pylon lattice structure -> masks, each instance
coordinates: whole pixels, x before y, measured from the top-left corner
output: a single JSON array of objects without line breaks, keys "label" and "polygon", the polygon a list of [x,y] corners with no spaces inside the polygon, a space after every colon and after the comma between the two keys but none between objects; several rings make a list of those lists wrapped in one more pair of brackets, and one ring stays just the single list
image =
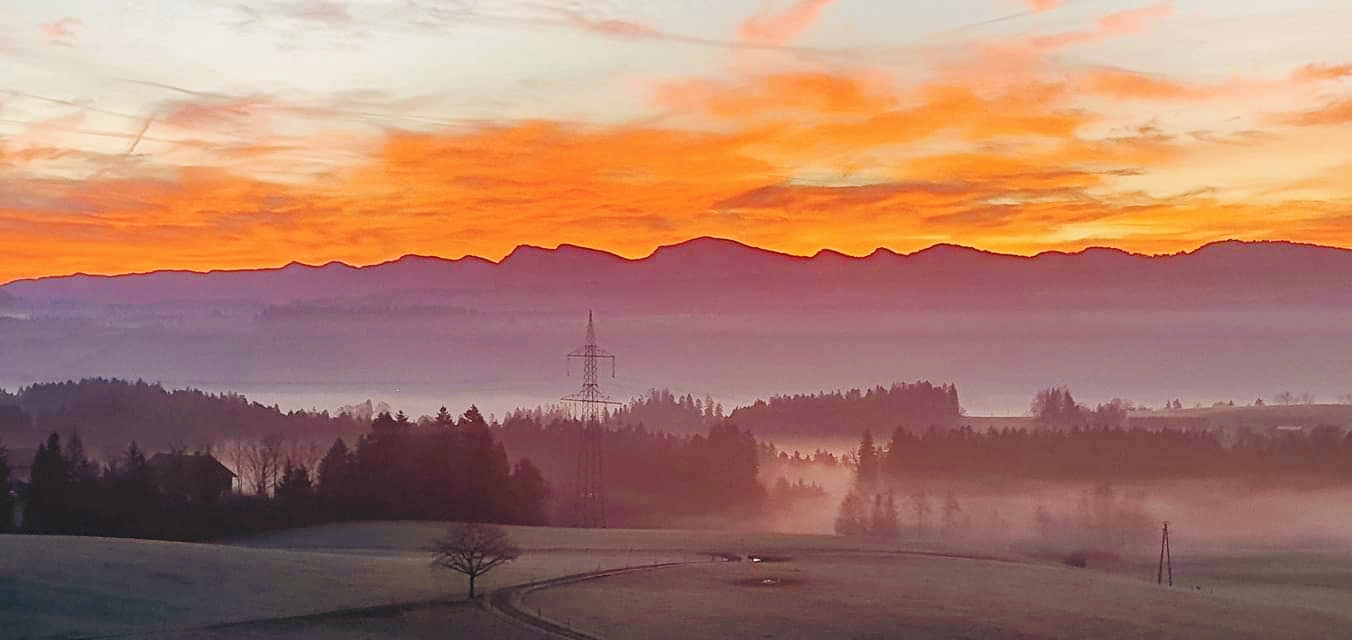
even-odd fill
[{"label": "pylon lattice structure", "polygon": [[601,392],[598,380],[599,361],[609,360],[613,377],[615,373],[615,356],[598,346],[592,315],[589,310],[585,344],[567,355],[569,364],[575,359],[582,359],[583,383],[579,392],[563,397],[563,401],[576,404],[580,409],[582,424],[577,450],[577,463],[575,489],[577,524],[587,528],[606,528],[606,506],[605,463],[603,449],[604,428],[601,419],[606,405],[620,405]]}]

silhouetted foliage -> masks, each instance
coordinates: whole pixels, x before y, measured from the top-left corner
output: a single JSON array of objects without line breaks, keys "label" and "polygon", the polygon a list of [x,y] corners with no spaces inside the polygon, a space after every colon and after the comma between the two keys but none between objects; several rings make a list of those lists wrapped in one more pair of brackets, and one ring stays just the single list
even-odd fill
[{"label": "silhouetted foliage", "polygon": [[306,464],[284,457],[280,435],[244,445],[240,461],[254,469],[255,496],[229,495],[233,474],[211,455],[175,450],[148,458],[135,442],[101,470],[86,454],[78,434],[64,444],[55,432],[38,449],[32,469],[33,481],[23,523],[28,532],[124,536],[189,540],[213,538],[228,534],[331,521],[366,519],[423,519],[544,524],[547,487],[539,469],[523,458],[513,470],[495,431],[473,406],[456,422],[444,416],[419,427],[402,414],[376,416],[353,450],[337,439],[318,465],[317,478]]},{"label": "silhouetted foliage", "polygon": [[68,480],[66,461],[61,448],[60,437],[57,433],[52,433],[44,444],[39,445],[31,470],[31,483],[28,502],[25,506],[23,524],[26,531],[33,533],[59,533],[65,531],[66,499]]},{"label": "silhouetted foliage", "polygon": [[870,519],[869,533],[875,536],[884,537],[895,537],[899,530],[899,516],[893,493],[890,491],[885,494],[875,494],[873,507]]},{"label": "silhouetted foliage", "polygon": [[358,482],[357,459],[354,452],[350,451],[342,438],[337,438],[320,463],[318,469],[317,492],[320,497],[332,499],[356,496]]},{"label": "silhouetted foliage", "polygon": [[820,484],[808,482],[801,478],[791,482],[787,478],[780,476],[769,490],[768,501],[778,506],[789,505],[801,501],[817,500],[829,496]]},{"label": "silhouetted foliage", "polygon": [[694,398],[689,394],[678,398],[667,389],[649,391],[647,395],[633,400],[607,416],[605,423],[615,429],[630,425],[643,425],[651,431],[679,434],[695,434],[704,433],[724,420],[723,406],[708,398],[702,400]]},{"label": "silhouetted foliage", "polygon": [[473,599],[475,595],[475,582],[478,577],[505,563],[517,559],[522,552],[511,540],[506,530],[500,527],[478,523],[451,524],[445,536],[434,543],[431,550],[435,553],[433,565],[467,575],[469,582],[468,598]]},{"label": "silhouetted foliage", "polygon": [[10,467],[8,457],[8,448],[0,441],[0,532],[9,530],[13,525],[13,521],[15,506]]},{"label": "silhouetted foliage", "polygon": [[276,498],[285,503],[300,504],[309,500],[313,494],[313,487],[308,470],[304,465],[294,464],[288,459],[284,465],[281,479],[276,489]]},{"label": "silhouetted foliage", "polygon": [[0,429],[13,443],[18,438],[40,438],[51,432],[67,434],[77,429],[87,444],[100,451],[120,450],[130,440],[162,446],[185,441],[196,446],[221,438],[257,439],[268,433],[286,434],[290,437],[332,437],[338,434],[359,432],[369,426],[369,420],[363,422],[349,415],[330,416],[325,412],[281,411],[276,407],[268,407],[236,394],[212,394],[190,389],[169,391],[157,384],[91,377],[77,382],[42,383],[20,388],[17,393],[0,395]]},{"label": "silhouetted foliage", "polygon": [[864,499],[853,487],[846,494],[842,500],[834,526],[836,534],[849,536],[860,535],[866,532],[868,528],[868,516]]},{"label": "silhouetted foliage", "polygon": [[772,397],[769,401],[758,401],[751,406],[738,408],[731,413],[731,419],[751,433],[857,434],[865,430],[903,423],[920,425],[926,428],[948,429],[957,425],[961,415],[956,386],[936,385],[923,381],[912,384],[894,384],[890,388],[878,387],[864,391],[853,389],[847,392]]},{"label": "silhouetted foliage", "polygon": [[529,459],[523,459],[517,462],[513,471],[511,485],[514,491],[511,502],[515,509],[510,521],[516,524],[541,524],[547,522],[546,513],[549,491],[542,473]]},{"label": "silhouetted foliage", "polygon": [[[673,526],[698,521],[707,516],[743,516],[760,512],[767,494],[757,478],[760,457],[755,439],[728,419],[700,434],[688,436],[649,432],[642,424],[607,430],[602,440],[608,492],[607,516],[610,526],[637,527]],[[556,523],[569,524],[578,449],[582,427],[581,421],[553,417],[546,424],[544,412],[519,411],[509,414],[502,424],[502,436],[507,448],[520,458],[529,458],[538,468],[550,486],[564,488],[552,494]]]}]

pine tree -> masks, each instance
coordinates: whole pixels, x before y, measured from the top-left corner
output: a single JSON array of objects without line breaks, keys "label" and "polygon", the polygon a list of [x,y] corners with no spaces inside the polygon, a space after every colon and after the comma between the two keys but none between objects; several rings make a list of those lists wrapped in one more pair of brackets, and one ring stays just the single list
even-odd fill
[{"label": "pine tree", "polygon": [[446,429],[452,429],[455,425],[455,419],[445,406],[441,406],[433,421],[439,428]]},{"label": "pine tree", "polygon": [[865,507],[863,499],[855,490],[851,489],[846,495],[842,501],[835,524],[836,534],[848,536],[860,535],[866,531],[866,524]]},{"label": "pine tree", "polygon": [[513,519],[516,524],[529,525],[542,525],[546,523],[545,510],[545,502],[549,493],[541,471],[528,459],[523,459],[516,463],[511,477],[512,493],[512,503]]},{"label": "pine tree", "polygon": [[865,429],[860,445],[857,451],[858,464],[857,473],[858,481],[861,487],[867,490],[875,486],[878,480],[879,462],[879,453],[870,430]]},{"label": "pine tree", "polygon": [[134,440],[120,458],[110,463],[104,475],[104,483],[107,487],[107,500],[116,504],[115,508],[108,510],[101,526],[108,527],[114,535],[142,535],[146,524],[157,507],[157,491],[144,455]]},{"label": "pine tree", "polygon": [[289,458],[285,463],[281,480],[276,489],[276,497],[284,503],[293,503],[304,500],[312,495],[313,488],[308,469],[302,464],[293,464]]},{"label": "pine tree", "polygon": [[24,529],[35,533],[59,533],[65,530],[66,493],[68,482],[67,470],[58,434],[52,433],[45,444],[39,446],[31,470],[31,483],[29,497],[24,514]]},{"label": "pine tree", "polygon": [[87,457],[79,431],[74,429],[69,436],[64,451],[65,466],[67,477],[64,522],[66,532],[78,534],[94,533],[98,528],[96,513],[103,506],[99,495],[99,477],[98,466]]},{"label": "pine tree", "polygon": [[317,478],[318,482],[317,493],[322,496],[333,498],[339,497],[346,498],[354,497],[355,491],[355,468],[353,456],[342,439],[338,437],[330,448],[318,466]]},{"label": "pine tree", "polygon": [[890,491],[885,495],[880,493],[875,495],[872,515],[870,525],[870,531],[873,535],[881,537],[895,537],[898,533],[898,516],[893,496]]},{"label": "pine tree", "polygon": [[8,530],[13,525],[14,507],[14,499],[11,493],[11,471],[8,461],[8,451],[4,444],[0,441],[0,532]]}]

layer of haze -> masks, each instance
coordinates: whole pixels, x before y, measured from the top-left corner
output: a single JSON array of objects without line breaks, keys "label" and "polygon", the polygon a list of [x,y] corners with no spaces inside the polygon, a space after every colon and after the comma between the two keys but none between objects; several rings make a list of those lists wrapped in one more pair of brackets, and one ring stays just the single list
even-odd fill
[{"label": "layer of haze", "polygon": [[[617,400],[629,400],[657,387],[714,399],[730,408],[777,394],[811,393],[924,379],[958,385],[961,403],[970,415],[1025,415],[1037,390],[1065,383],[1090,405],[1117,397],[1157,407],[1173,399],[1194,403],[1271,401],[1281,391],[1308,392],[1324,403],[1351,392],[1345,376],[1352,353],[1352,334],[1346,312],[1295,310],[1239,313],[1193,312],[854,313],[691,316],[674,315],[608,314],[599,319],[600,343],[618,357],[613,379],[606,370],[600,387]],[[473,404],[500,417],[511,408],[553,404],[582,384],[576,364],[569,370],[564,355],[582,343],[584,326],[576,316],[543,317],[527,321],[404,323],[396,316],[376,322],[305,325],[303,332],[276,330],[244,320],[216,328],[158,326],[111,328],[84,322],[54,320],[12,324],[0,373],[0,387],[101,376],[243,393],[252,399],[288,409],[330,409],[372,398],[413,415],[432,414],[442,405],[457,413]]]},{"label": "layer of haze", "polygon": [[880,245],[907,251],[945,241],[1019,253],[1107,244],[1144,252],[1171,252],[1219,238],[1288,239],[1350,245],[1352,98],[1345,39],[1352,8],[1337,0],[1026,2],[875,3],[822,0],[721,2],[589,0],[569,3],[298,0],[127,5],[81,0],[19,0],[0,9],[0,230],[5,248],[0,281],[53,274],[269,266],[293,261],[371,263],[410,253],[498,258],[518,244],[576,243],[640,257],[661,244],[712,234],[801,255],[828,248],[861,255]]}]

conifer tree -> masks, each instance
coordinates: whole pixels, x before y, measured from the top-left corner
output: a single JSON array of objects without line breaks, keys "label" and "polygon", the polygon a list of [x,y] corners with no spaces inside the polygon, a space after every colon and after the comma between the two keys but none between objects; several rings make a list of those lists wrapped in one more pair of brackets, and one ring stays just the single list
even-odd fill
[{"label": "conifer tree", "polygon": [[893,496],[890,490],[885,496],[881,493],[875,494],[873,509],[870,525],[871,534],[882,537],[895,537],[898,532],[898,516]]},{"label": "conifer tree", "polygon": [[60,533],[65,531],[64,517],[66,509],[66,494],[68,479],[65,459],[63,455],[59,435],[53,432],[45,444],[40,445],[31,468],[31,482],[28,502],[25,506],[24,519],[24,528],[30,532],[41,533]]},{"label": "conifer tree", "polygon": [[11,472],[8,461],[8,451],[4,444],[0,441],[0,531],[8,530],[13,525],[14,507],[14,500],[11,494]]},{"label": "conifer tree", "polygon": [[863,498],[852,488],[846,495],[842,501],[835,524],[836,534],[848,536],[860,535],[866,531],[866,521],[865,511],[866,507]]}]

